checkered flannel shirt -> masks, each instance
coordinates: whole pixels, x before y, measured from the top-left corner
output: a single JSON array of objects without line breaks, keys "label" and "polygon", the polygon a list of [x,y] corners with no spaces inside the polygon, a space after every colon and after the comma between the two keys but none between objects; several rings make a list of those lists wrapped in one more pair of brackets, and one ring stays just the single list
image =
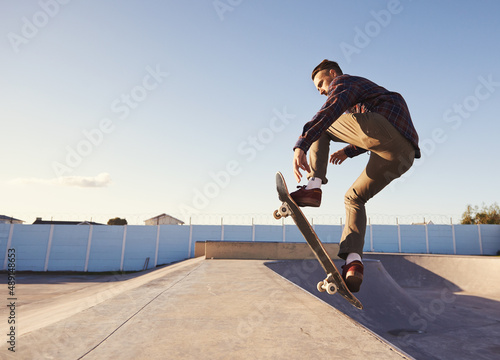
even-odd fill
[{"label": "checkered flannel shirt", "polygon": [[[307,152],[314,141],[336,121],[338,117],[345,113],[356,113],[375,112],[385,117],[415,148],[415,158],[420,158],[421,154],[418,145],[418,135],[413,125],[409,111],[405,101],[399,93],[389,91],[365,78],[344,74],[334,78],[328,88],[328,98],[326,102],[312,120],[306,123],[302,133],[294,147],[299,148]],[[349,145],[344,148],[345,154],[350,158],[368,151],[353,145]]]}]

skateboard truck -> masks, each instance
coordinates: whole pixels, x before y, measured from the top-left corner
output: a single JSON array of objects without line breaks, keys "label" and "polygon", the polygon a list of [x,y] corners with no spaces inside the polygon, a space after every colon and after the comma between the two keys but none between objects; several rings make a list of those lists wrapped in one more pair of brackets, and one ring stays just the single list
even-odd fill
[{"label": "skateboard truck", "polygon": [[284,202],[283,202],[281,206],[276,210],[275,210],[273,214],[274,218],[278,220],[282,218],[283,217],[285,218],[293,214],[288,204]]},{"label": "skateboard truck", "polygon": [[322,281],[318,282],[317,286],[317,290],[320,292],[326,292],[331,295],[335,294],[338,290],[338,289],[337,285],[333,282],[333,276],[331,273],[327,275],[327,278]]}]

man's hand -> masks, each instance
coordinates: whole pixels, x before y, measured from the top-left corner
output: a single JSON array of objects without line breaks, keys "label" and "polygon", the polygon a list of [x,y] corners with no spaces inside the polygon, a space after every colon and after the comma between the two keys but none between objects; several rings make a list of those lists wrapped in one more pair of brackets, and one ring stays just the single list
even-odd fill
[{"label": "man's hand", "polygon": [[302,176],[300,169],[309,172],[311,171],[308,163],[306,154],[302,149],[298,148],[296,148],[294,152],[293,166],[294,172],[295,177],[298,183],[300,183]]},{"label": "man's hand", "polygon": [[337,151],[330,156],[330,162],[335,165],[340,165],[347,157],[347,156],[342,148],[341,150]]}]

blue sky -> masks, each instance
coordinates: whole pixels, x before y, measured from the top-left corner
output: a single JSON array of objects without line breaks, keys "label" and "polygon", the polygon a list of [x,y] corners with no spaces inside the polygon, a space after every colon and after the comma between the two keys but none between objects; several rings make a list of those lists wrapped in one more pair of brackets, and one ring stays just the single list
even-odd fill
[{"label": "blue sky", "polygon": [[[423,158],[416,161],[413,169],[367,203],[367,211],[373,223],[414,222],[425,217],[436,222],[458,221],[467,204],[492,204],[500,199],[497,143],[500,130],[495,107],[500,98],[500,50],[498,46],[500,2],[494,1],[273,1],[224,0],[170,1],[114,1],[44,0],[0,2],[0,34],[1,108],[0,213],[31,222],[37,217],[102,221],[119,215],[134,224],[164,212],[188,221],[202,222],[223,216],[230,221],[249,224],[253,216],[257,222],[275,223],[269,217],[278,204],[274,181],[275,171],[283,171],[291,189],[296,186],[292,172],[292,149],[302,129],[326,100],[314,87],[310,77],[311,70],[324,58],[338,61],[346,74],[363,76],[405,97],[421,140]],[[317,222],[337,223],[344,213],[343,195],[365,166],[368,156],[362,155],[329,168],[329,184],[323,188],[323,203],[320,209],[306,209],[306,214]],[[331,148],[333,152],[344,145],[334,143]]]}]

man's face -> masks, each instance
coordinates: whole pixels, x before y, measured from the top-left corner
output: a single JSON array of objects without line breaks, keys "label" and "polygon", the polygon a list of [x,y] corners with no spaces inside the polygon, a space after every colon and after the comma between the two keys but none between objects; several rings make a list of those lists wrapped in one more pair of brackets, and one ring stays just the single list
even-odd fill
[{"label": "man's face", "polygon": [[318,73],[314,78],[314,83],[321,95],[323,95],[327,96],[328,94],[328,89],[330,84],[336,75],[334,70],[330,70],[326,69],[328,70],[323,70]]}]

